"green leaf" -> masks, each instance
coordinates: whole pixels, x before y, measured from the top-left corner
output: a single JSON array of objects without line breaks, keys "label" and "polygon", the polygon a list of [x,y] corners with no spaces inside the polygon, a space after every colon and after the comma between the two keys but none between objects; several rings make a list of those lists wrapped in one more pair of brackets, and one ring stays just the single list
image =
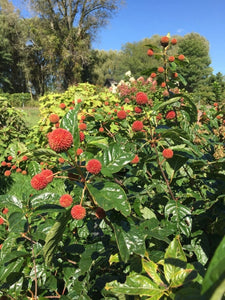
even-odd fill
[{"label": "green leaf", "polygon": [[177,201],[170,201],[165,207],[165,215],[167,219],[171,222],[176,224],[177,228],[177,230],[187,236],[190,236],[191,232],[192,224],[191,212],[188,208],[181,204]]},{"label": "green leaf", "polygon": [[114,173],[116,173],[120,171],[126,164],[130,163],[133,158],[134,158],[134,154],[132,153],[126,152],[121,145],[115,143],[110,145],[108,149],[104,150],[101,157],[99,157],[100,160],[102,164],[102,168],[101,170],[102,174],[106,176],[110,176]]},{"label": "green leaf", "polygon": [[11,213],[8,220],[9,224],[9,232],[19,233],[24,232],[26,232],[28,224],[27,225],[27,221],[23,213],[21,212],[14,212],[12,213]]},{"label": "green leaf", "polygon": [[24,262],[24,258],[22,257],[20,257],[15,261],[1,267],[0,270],[0,282],[4,282],[9,275],[13,272],[18,272],[21,268]]},{"label": "green leaf", "polygon": [[73,138],[73,142],[75,150],[78,148],[79,148],[80,140],[79,130],[78,125],[78,113],[80,109],[80,104],[77,104],[73,110],[70,110],[65,114],[60,123],[60,127],[65,129],[69,131],[72,134]]},{"label": "green leaf", "polygon": [[96,242],[98,243],[90,244],[85,246],[85,251],[81,254],[81,258],[79,264],[81,274],[83,274],[86,272],[90,271],[90,269],[94,262],[95,264],[96,262],[96,260],[100,255],[102,253],[106,250],[105,249],[102,243],[103,242]]},{"label": "green leaf", "polygon": [[92,185],[93,184],[87,184],[87,187],[94,201],[101,207],[106,211],[113,209],[114,209],[121,212],[124,216],[128,216],[129,215],[131,210],[129,202],[128,202],[126,194],[122,188],[118,184],[111,182],[99,182]]},{"label": "green leaf", "polygon": [[23,208],[23,204],[22,204],[21,200],[17,199],[16,196],[6,195],[0,195],[0,203],[1,207],[5,207],[12,206],[21,210]]},{"label": "green leaf", "polygon": [[121,258],[124,262],[128,262],[129,256],[135,253],[139,255],[144,256],[145,250],[145,238],[142,229],[138,225],[134,224],[131,220],[125,219],[120,221],[114,222],[112,223],[114,230],[116,238],[117,245],[120,253]]},{"label": "green leaf", "polygon": [[202,285],[202,289],[201,294],[208,299],[216,300],[218,299],[222,299],[223,296],[225,292],[225,254],[224,256],[225,250],[225,235],[216,250],[211,260],[205,276]]},{"label": "green leaf", "polygon": [[30,207],[34,209],[38,209],[36,208],[43,205],[59,203],[60,195],[55,193],[51,193],[47,192],[39,195],[35,195],[30,198]]},{"label": "green leaf", "polygon": [[105,288],[108,292],[108,289],[114,293],[129,295],[133,295],[146,296],[157,297],[153,299],[160,299],[163,295],[165,291],[162,289],[150,279],[142,275],[140,275],[135,273],[130,275],[126,277],[126,282],[121,284],[117,281],[113,281],[106,284]]},{"label": "green leaf", "polygon": [[159,286],[164,286],[165,284],[161,279],[157,271],[158,271],[158,265],[152,261],[148,261],[144,259],[142,259],[142,264],[145,271],[152,280]]},{"label": "green leaf", "polygon": [[71,217],[70,211],[68,211],[67,214],[64,214],[60,215],[58,219],[48,233],[45,240],[45,244],[43,248],[43,251],[45,262],[48,266],[51,263],[54,253],[58,245],[58,244],[61,240],[68,221]]},{"label": "green leaf", "polygon": [[41,172],[41,167],[39,163],[35,161],[30,161],[28,165],[28,172],[31,177],[32,177],[37,174]]},{"label": "green leaf", "polygon": [[164,274],[166,279],[172,288],[173,287],[178,287],[184,284],[185,281],[189,274],[193,271],[192,269],[188,269],[186,268],[187,264],[187,260],[181,245],[180,243],[179,236],[176,236],[170,244],[166,251],[164,258]]},{"label": "green leaf", "polygon": [[108,147],[108,140],[107,138],[99,137],[91,137],[91,140],[90,138],[88,139],[89,138],[86,139],[87,145],[87,147],[93,147],[93,146],[103,149],[107,149]]},{"label": "green leaf", "polygon": [[58,154],[54,151],[50,149],[40,148],[41,149],[36,149],[33,151],[33,155],[38,157],[42,156],[51,157],[58,157]]}]

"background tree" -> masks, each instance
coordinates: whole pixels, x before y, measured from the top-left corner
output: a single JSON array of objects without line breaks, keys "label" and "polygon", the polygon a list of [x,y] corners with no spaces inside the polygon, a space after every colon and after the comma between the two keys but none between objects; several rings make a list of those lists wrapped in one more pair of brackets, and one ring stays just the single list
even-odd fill
[{"label": "background tree", "polygon": [[179,47],[179,53],[184,55],[188,58],[189,62],[186,66],[182,66],[179,70],[179,73],[186,79],[187,83],[186,89],[190,92],[197,92],[200,87],[207,86],[207,80],[212,73],[212,68],[210,67],[211,61],[209,54],[209,43],[204,37],[197,33],[191,33],[186,35],[180,40],[178,45]]},{"label": "background tree", "polygon": [[11,2],[9,2],[6,0],[0,0],[0,75],[0,88],[5,92],[26,92],[26,82],[25,75],[21,66],[20,67],[20,63],[22,59],[22,55],[21,48],[24,42],[25,36],[25,29],[22,21],[19,16],[19,11],[15,11],[15,9]]},{"label": "background tree", "polygon": [[[91,53],[91,42],[95,37],[97,30],[106,24],[108,20],[117,10],[122,1],[118,0],[95,0],[91,1],[83,0],[60,0],[56,1],[52,0],[30,0],[31,8],[37,13],[39,25],[35,20],[31,21],[38,32],[34,33],[35,29],[31,30],[32,39],[35,45],[42,49],[42,56],[45,62],[47,61],[49,70],[51,70],[48,75],[58,88],[64,90],[70,85],[81,81],[85,81],[87,74],[86,69],[92,64]],[[39,37],[43,34],[43,27],[45,39]],[[49,44],[51,49],[49,52]]]}]

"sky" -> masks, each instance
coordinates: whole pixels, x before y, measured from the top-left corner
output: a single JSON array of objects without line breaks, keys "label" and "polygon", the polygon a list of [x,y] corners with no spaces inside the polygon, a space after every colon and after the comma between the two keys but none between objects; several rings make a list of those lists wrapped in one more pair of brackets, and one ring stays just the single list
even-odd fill
[{"label": "sky", "polygon": [[[210,46],[210,50],[209,54],[212,62],[211,65],[214,74],[220,72],[225,75],[225,0],[138,0],[124,0],[125,4],[120,8],[119,12],[110,19],[108,25],[99,31],[96,41],[92,45],[93,49],[106,50],[121,50],[121,47],[127,43],[139,42],[145,38],[149,38],[156,34],[163,36],[168,34],[173,35],[179,35],[183,36],[189,33],[198,33],[207,39]],[[22,0],[13,0],[13,4],[21,10],[23,9]]]}]

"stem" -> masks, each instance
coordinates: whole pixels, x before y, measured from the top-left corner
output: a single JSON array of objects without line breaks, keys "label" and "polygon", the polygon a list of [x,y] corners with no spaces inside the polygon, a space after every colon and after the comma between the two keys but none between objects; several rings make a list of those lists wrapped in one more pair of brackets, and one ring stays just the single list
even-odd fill
[{"label": "stem", "polygon": [[34,277],[35,285],[35,290],[34,299],[36,300],[37,298],[37,291],[38,287],[37,282],[37,276],[36,265],[34,252],[33,247],[33,243],[32,245],[32,258],[34,267],[35,279]]}]

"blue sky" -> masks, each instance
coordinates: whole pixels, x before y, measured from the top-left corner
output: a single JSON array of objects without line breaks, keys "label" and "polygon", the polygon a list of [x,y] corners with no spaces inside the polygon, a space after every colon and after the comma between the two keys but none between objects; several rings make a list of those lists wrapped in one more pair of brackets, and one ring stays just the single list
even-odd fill
[{"label": "blue sky", "polygon": [[[189,33],[194,32],[198,33],[203,36],[209,41],[210,47],[211,66],[214,70],[214,75],[218,72],[225,74],[225,0],[188,0],[124,0],[126,2],[115,16],[111,19],[106,27],[100,30],[96,40],[93,44],[93,48],[102,50],[120,50],[122,46],[128,42],[132,43],[137,42],[145,38],[149,38],[155,34],[162,36],[169,32],[172,36],[177,34],[182,36]],[[15,4],[21,11],[24,7],[21,0],[13,0],[14,6]]]}]

